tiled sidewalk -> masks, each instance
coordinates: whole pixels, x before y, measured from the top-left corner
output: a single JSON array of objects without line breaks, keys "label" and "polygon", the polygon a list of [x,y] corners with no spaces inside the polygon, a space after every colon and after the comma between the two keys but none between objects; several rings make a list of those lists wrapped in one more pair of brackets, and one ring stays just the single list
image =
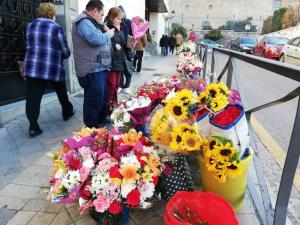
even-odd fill
[{"label": "tiled sidewalk", "polygon": [[[52,102],[42,107],[41,110],[40,123],[44,133],[39,137],[32,139],[28,137],[28,123],[26,117],[22,116],[14,121],[10,122],[0,129],[0,144],[1,148],[0,165],[0,225],[72,225],[95,225],[95,223],[87,214],[79,215],[77,208],[78,206],[73,204],[67,205],[56,205],[52,204],[47,200],[48,182],[51,171],[51,160],[44,154],[50,150],[55,151],[59,148],[59,144],[62,139],[71,135],[73,131],[80,129],[82,125],[82,97],[79,95],[70,98],[76,109],[76,114],[73,118],[66,122],[61,121],[60,107],[57,101]],[[155,57],[144,60],[144,66],[145,70],[139,75],[133,75],[133,85],[141,85],[144,81],[152,79],[153,74],[159,75],[163,73],[168,74],[174,73],[174,68],[176,57]],[[164,212],[165,202],[160,202],[150,209],[146,210],[140,210],[136,209],[130,211],[130,221],[129,225],[157,225],[164,224],[162,219]],[[253,208],[248,197],[246,196],[245,206],[236,214],[241,225],[258,225]]]}]

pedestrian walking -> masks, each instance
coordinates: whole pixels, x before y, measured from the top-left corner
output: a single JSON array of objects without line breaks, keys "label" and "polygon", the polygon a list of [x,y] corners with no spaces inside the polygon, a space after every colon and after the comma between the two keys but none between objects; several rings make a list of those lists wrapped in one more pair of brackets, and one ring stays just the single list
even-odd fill
[{"label": "pedestrian walking", "polygon": [[162,35],[162,37],[161,37],[159,42],[159,46],[161,49],[161,55],[164,55],[163,48],[163,43],[165,36],[166,35]]},{"label": "pedestrian walking", "polygon": [[138,41],[135,47],[136,53],[134,57],[133,66],[135,72],[139,73],[141,71],[143,55],[144,51],[148,43],[147,38],[146,32]]},{"label": "pedestrian walking", "polygon": [[108,74],[107,91],[108,115],[110,115],[114,107],[118,104],[117,93],[118,89],[120,85],[120,81],[121,75],[124,71],[125,52],[124,50],[126,47],[126,42],[124,30],[121,28],[121,24],[123,17],[123,13],[121,9],[117,7],[111,7],[105,19],[105,23],[109,28],[114,29],[114,35],[111,39],[113,52],[112,63],[112,67]]},{"label": "pedestrian walking", "polygon": [[164,37],[162,41],[163,51],[163,55],[166,56],[168,55],[169,41],[169,37],[166,35],[164,35]]},{"label": "pedestrian walking", "polygon": [[132,48],[130,45],[130,36],[133,37],[131,25],[131,20],[126,17],[126,14],[124,8],[120,5],[121,6],[117,6],[122,10],[123,14],[123,18],[121,24],[121,30],[123,30],[125,35],[125,39],[127,44],[124,50],[125,54],[125,59],[123,63],[124,67],[124,71],[122,75],[121,76],[119,92],[123,91],[124,89],[125,93],[130,94],[131,92],[129,87],[130,87],[132,75],[133,69],[132,71],[133,63],[133,57],[134,57],[133,53]]},{"label": "pedestrian walking", "polygon": [[168,43],[169,44],[170,52],[173,56],[174,53],[174,49],[176,45],[176,40],[174,34],[172,33],[169,38]]},{"label": "pedestrian walking", "polygon": [[69,57],[70,53],[63,28],[54,21],[56,14],[55,5],[51,3],[40,3],[36,11],[37,13],[37,18],[27,25],[26,32],[26,50],[24,62],[24,75],[26,78],[26,115],[30,123],[29,130],[29,135],[32,137],[40,135],[43,131],[38,124],[38,120],[40,112],[40,105],[42,97],[48,83],[54,88],[62,108],[62,116],[65,121],[74,115],[73,106],[69,100],[66,87],[64,66],[63,64],[63,60]]},{"label": "pedestrian walking", "polygon": [[111,50],[111,38],[114,34],[114,29],[106,30],[100,24],[101,21],[104,15],[104,6],[101,0],[90,0],[87,4],[84,12],[83,12],[74,20],[72,28],[72,36],[74,53],[75,67],[77,77],[80,85],[84,90],[83,116],[84,124],[88,127],[93,127],[98,128],[100,124],[104,124],[110,122],[106,119],[107,113],[106,107],[107,95],[107,74],[112,65]]}]

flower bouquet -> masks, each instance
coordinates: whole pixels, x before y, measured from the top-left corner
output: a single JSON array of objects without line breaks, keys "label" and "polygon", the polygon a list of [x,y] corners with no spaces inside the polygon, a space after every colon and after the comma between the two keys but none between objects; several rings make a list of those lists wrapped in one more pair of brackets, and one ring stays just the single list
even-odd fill
[{"label": "flower bouquet", "polygon": [[191,52],[183,52],[179,54],[179,57],[176,63],[176,65],[177,71],[183,73],[184,76],[191,79],[196,79],[199,74],[201,71],[203,66],[201,61],[196,58]]},{"label": "flower bouquet", "polygon": [[47,154],[53,159],[54,170],[51,177],[50,182],[51,187],[49,192],[50,198],[53,203],[69,203],[76,202],[78,198],[78,192],[82,185],[88,177],[91,172],[97,158],[99,154],[101,154],[106,151],[106,145],[107,131],[104,129],[92,129],[84,127],[81,131],[78,132],[72,137],[67,138],[63,143],[63,148],[59,152]]},{"label": "flower bouquet", "polygon": [[132,46],[133,48],[137,44],[137,40],[143,37],[145,33],[146,33],[150,26],[149,22],[148,22],[141,18],[137,16],[132,18],[131,26],[133,35]]},{"label": "flower bouquet", "polygon": [[102,224],[113,225],[121,224],[122,214],[123,209],[121,195],[121,181],[122,177],[119,172],[118,161],[109,154],[107,153],[102,153],[98,158],[97,164],[89,177],[81,188],[79,192],[80,198],[79,197],[80,212],[82,213],[89,210],[92,217],[98,222]]}]

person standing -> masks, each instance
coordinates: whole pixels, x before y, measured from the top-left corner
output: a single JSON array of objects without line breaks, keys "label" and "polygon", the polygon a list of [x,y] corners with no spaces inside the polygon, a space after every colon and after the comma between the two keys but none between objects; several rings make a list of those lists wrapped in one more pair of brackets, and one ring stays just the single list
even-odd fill
[{"label": "person standing", "polygon": [[174,53],[174,49],[176,44],[176,40],[173,33],[172,33],[169,38],[169,42],[170,52],[173,56]]},{"label": "person standing", "polygon": [[24,75],[26,78],[26,115],[30,123],[29,130],[29,135],[32,137],[40,135],[43,131],[38,124],[38,119],[40,112],[40,105],[43,94],[48,83],[54,88],[62,108],[62,116],[65,121],[74,115],[73,106],[69,100],[66,87],[64,66],[63,64],[63,60],[69,57],[70,53],[63,28],[54,21],[56,14],[55,4],[50,3],[40,3],[36,11],[37,13],[37,18],[27,25],[26,32],[26,50],[24,62]]},{"label": "person standing", "polygon": [[135,47],[136,53],[134,57],[133,66],[135,72],[139,73],[141,70],[142,65],[142,61],[144,50],[148,44],[147,37],[146,32],[140,39],[139,38]]},{"label": "person standing", "polygon": [[164,55],[163,46],[163,42],[165,37],[164,33],[160,39],[159,44],[160,49],[161,47],[161,55]]},{"label": "person standing", "polygon": [[101,124],[109,123],[106,118],[107,78],[107,74],[110,69],[112,64],[111,51],[111,38],[114,34],[114,29],[108,30],[104,30],[104,26],[99,25],[104,15],[104,6],[101,0],[91,0],[87,3],[85,11],[80,14],[73,22],[72,31],[72,36],[74,53],[75,67],[77,77],[80,85],[84,90],[83,116],[84,124],[88,127],[93,127],[98,128],[100,123]]},{"label": "person standing", "polygon": [[163,47],[163,54],[164,56],[168,56],[169,43],[169,39],[168,35],[164,35],[164,38],[162,43]]},{"label": "person standing", "polygon": [[106,25],[110,28],[114,29],[114,35],[111,39],[113,52],[112,62],[112,66],[111,70],[108,74],[107,87],[108,88],[107,97],[108,109],[107,107],[108,115],[110,115],[114,107],[118,104],[117,93],[118,89],[120,85],[120,81],[121,75],[124,71],[124,67],[125,55],[124,49],[126,48],[126,42],[124,30],[121,29],[121,25],[123,14],[122,10],[117,7],[112,7],[109,11],[105,19]]},{"label": "person standing", "polygon": [[182,37],[181,33],[179,33],[175,36],[176,42],[176,47],[178,47],[182,45],[183,43],[183,35]]},{"label": "person standing", "polygon": [[121,29],[124,31],[126,43],[126,46],[124,50],[125,52],[125,57],[126,55],[123,65],[124,63],[124,71],[122,75],[121,76],[120,87],[118,92],[120,92],[124,89],[125,93],[130,94],[131,92],[129,87],[130,87],[132,75],[133,59],[133,52],[129,42],[129,36],[133,37],[131,25],[131,20],[127,18],[126,19],[126,14],[124,9],[121,5],[117,7],[122,10],[123,14],[123,18],[121,24]]}]

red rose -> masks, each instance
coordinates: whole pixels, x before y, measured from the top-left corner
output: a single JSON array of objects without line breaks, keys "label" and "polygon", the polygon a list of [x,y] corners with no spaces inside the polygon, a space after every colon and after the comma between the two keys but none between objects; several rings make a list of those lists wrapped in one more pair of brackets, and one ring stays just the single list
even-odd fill
[{"label": "red rose", "polygon": [[109,174],[111,178],[115,178],[122,179],[122,175],[120,174],[119,169],[117,166],[113,166],[115,167],[111,167],[109,170]]},{"label": "red rose", "polygon": [[81,168],[82,166],[82,162],[81,164],[80,160],[72,158],[72,159],[69,160],[69,167],[73,170],[77,170]]},{"label": "red rose", "polygon": [[109,212],[110,213],[114,215],[120,214],[122,211],[122,207],[120,203],[116,201],[114,201],[110,206],[108,210]]},{"label": "red rose", "polygon": [[158,184],[159,178],[160,177],[156,176],[154,177],[153,178],[153,182],[155,186]]},{"label": "red rose", "polygon": [[82,187],[81,188],[79,192],[79,196],[84,199],[86,200],[91,196],[91,192],[87,189],[87,186],[91,186],[91,181],[86,181]]},{"label": "red rose", "polygon": [[133,207],[137,207],[140,203],[140,195],[141,195],[139,190],[135,189],[131,191],[127,196],[127,197],[126,201],[128,206]]}]

